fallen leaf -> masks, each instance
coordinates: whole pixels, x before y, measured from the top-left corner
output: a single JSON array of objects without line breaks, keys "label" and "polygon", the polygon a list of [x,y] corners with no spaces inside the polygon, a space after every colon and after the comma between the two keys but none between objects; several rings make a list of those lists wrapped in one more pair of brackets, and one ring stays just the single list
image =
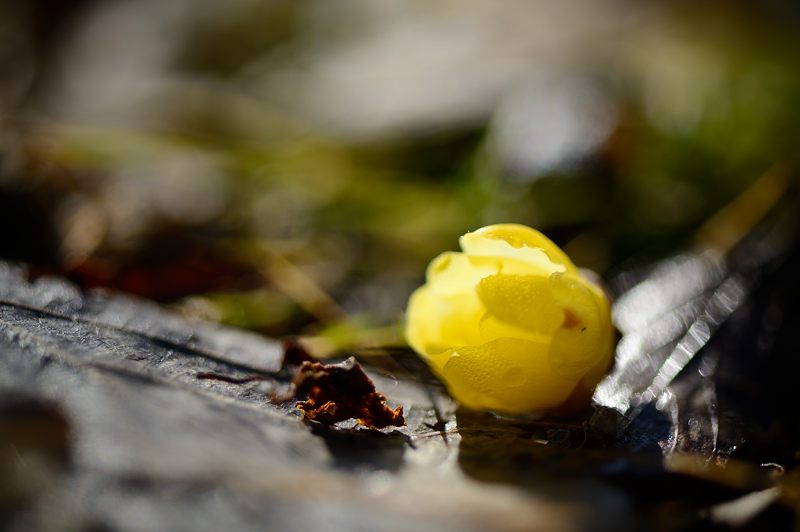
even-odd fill
[{"label": "fallen leaf", "polygon": [[343,362],[332,364],[304,361],[293,380],[294,398],[307,397],[305,401],[300,401],[297,405],[307,419],[329,425],[352,418],[365,427],[378,429],[390,426],[405,426],[402,405],[393,410],[386,405],[386,397],[375,390],[374,384],[354,358],[350,357]]}]

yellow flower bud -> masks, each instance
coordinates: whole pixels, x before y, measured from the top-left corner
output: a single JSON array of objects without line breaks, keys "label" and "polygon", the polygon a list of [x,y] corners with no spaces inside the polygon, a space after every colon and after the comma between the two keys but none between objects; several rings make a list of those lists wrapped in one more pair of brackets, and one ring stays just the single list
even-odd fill
[{"label": "yellow flower bud", "polygon": [[600,288],[583,277],[568,257],[552,242],[536,230],[518,224],[499,224],[485,227],[460,237],[461,252],[444,252],[431,262],[427,271],[427,282],[413,293],[408,303],[406,331],[407,341],[428,363],[444,382],[454,398],[467,407],[509,413],[572,411],[587,404],[596,385],[608,369],[612,359],[614,336],[608,300]]}]

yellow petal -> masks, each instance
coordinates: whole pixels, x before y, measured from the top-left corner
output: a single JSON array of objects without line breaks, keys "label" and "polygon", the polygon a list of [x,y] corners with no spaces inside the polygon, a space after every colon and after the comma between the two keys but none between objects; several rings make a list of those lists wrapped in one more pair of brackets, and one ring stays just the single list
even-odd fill
[{"label": "yellow petal", "polygon": [[420,354],[432,357],[454,347],[481,343],[479,328],[479,320],[485,311],[474,290],[447,295],[437,294],[427,285],[416,290],[410,298],[407,312],[406,337],[412,348]]},{"label": "yellow petal", "polygon": [[468,290],[474,290],[482,278],[496,273],[501,266],[498,260],[472,260],[467,255],[456,252],[445,252],[436,257],[429,265],[426,274],[426,279],[429,286],[438,293],[443,294],[459,293]]},{"label": "yellow petal", "polygon": [[535,267],[539,273],[548,274],[559,271],[577,272],[577,269],[564,252],[550,240],[538,231],[523,225],[515,224],[498,224],[484,227],[473,232],[463,235],[460,239],[461,248],[469,255],[476,256],[484,256],[505,257],[524,261]]},{"label": "yellow petal", "polygon": [[609,348],[610,326],[607,316],[609,312],[605,298],[598,290],[593,290],[590,283],[579,275],[565,274],[552,274],[550,281],[553,295],[558,304],[564,311],[564,321],[554,334],[548,357],[552,366],[560,374],[566,377],[581,377],[598,364],[603,365],[608,357],[606,352]]},{"label": "yellow petal", "polygon": [[486,313],[480,322],[479,327],[480,335],[483,343],[502,338],[510,338],[523,339],[538,342],[550,343],[551,339],[549,336],[536,331],[527,329],[501,320],[493,315]]},{"label": "yellow petal", "polygon": [[576,385],[576,380],[564,378],[552,370],[547,361],[547,344],[518,339],[499,339],[482,345],[453,349],[440,372],[451,394],[463,405],[476,409],[486,409],[511,413],[534,412],[553,408],[567,399]]},{"label": "yellow petal", "polygon": [[549,336],[564,322],[564,312],[553,297],[549,280],[546,276],[496,274],[485,277],[478,283],[477,294],[490,315],[503,321],[530,331],[535,331]]}]

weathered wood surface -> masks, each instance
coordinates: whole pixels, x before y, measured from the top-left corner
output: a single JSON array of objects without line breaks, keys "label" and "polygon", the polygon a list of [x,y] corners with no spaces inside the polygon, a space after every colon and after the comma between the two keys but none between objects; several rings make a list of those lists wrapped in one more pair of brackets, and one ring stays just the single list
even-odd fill
[{"label": "weathered wood surface", "polygon": [[[457,465],[462,437],[454,431],[453,404],[439,390],[388,376],[385,371],[371,372],[379,388],[407,410],[408,428],[372,433],[346,429],[330,430],[303,423],[291,404],[277,407],[269,402],[270,393],[283,384],[278,379],[242,385],[196,378],[196,373],[210,371],[236,376],[273,374],[281,362],[279,345],[250,334],[204,324],[190,324],[144,302],[99,294],[83,296],[70,284],[47,278],[28,284],[17,270],[4,267],[0,276],[0,382],[4,404],[3,501],[9,528],[16,530],[112,529],[127,530],[403,530],[570,529],[592,524],[592,515],[606,515],[602,523],[624,523],[629,510],[624,499],[612,489],[597,490],[580,484],[570,497],[581,502],[569,505],[547,489],[540,494],[472,479]],[[448,420],[444,432],[438,431],[432,401]]]},{"label": "weathered wood surface", "polygon": [[[0,518],[9,530],[590,530],[669,529],[741,523],[790,529],[794,518],[791,472],[779,477],[771,461],[791,470],[799,456],[797,416],[790,413],[798,367],[793,332],[798,329],[797,249],[771,245],[763,256],[752,253],[718,271],[716,262],[692,258],[707,284],[667,302],[648,324],[629,328],[623,341],[638,364],[620,364],[598,393],[599,406],[582,418],[566,421],[507,419],[458,409],[410,352],[396,351],[362,358],[378,389],[406,410],[407,427],[370,432],[345,423],[331,428],[303,421],[292,404],[272,405],[270,395],[287,385],[287,377],[278,371],[282,354],[278,343],[248,333],[209,324],[190,323],[148,302],[97,292],[84,295],[66,281],[44,278],[29,283],[22,269],[0,265]],[[626,291],[643,279],[657,288],[643,300],[656,305],[675,292],[680,276],[658,277],[686,265],[675,261],[621,285]],[[689,353],[675,379],[655,388],[665,363],[677,352]],[[196,376],[207,371],[236,377],[261,376],[265,379],[240,385]],[[714,313],[738,294],[724,316]],[[755,506],[740,497],[761,496]]]}]

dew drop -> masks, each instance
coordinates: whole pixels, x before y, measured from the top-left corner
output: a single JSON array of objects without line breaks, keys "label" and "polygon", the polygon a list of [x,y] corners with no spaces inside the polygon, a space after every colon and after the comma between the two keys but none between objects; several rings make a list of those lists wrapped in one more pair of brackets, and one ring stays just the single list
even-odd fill
[{"label": "dew drop", "polygon": [[527,379],[524,370],[518,367],[512,367],[505,371],[502,378],[504,386],[513,387],[518,387],[523,385]]}]

